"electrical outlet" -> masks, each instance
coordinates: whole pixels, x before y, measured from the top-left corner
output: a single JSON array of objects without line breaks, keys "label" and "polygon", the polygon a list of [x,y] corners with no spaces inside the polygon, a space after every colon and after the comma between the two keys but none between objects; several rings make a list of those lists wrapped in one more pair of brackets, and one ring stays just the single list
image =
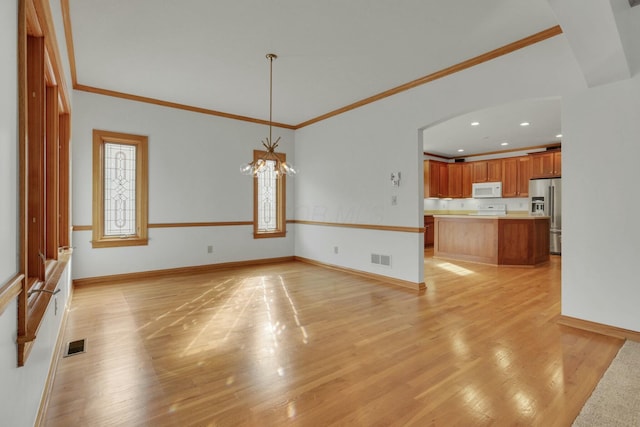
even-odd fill
[{"label": "electrical outlet", "polygon": [[214,246],[211,245],[207,246],[207,253],[209,253],[209,254],[213,253],[213,247]]}]

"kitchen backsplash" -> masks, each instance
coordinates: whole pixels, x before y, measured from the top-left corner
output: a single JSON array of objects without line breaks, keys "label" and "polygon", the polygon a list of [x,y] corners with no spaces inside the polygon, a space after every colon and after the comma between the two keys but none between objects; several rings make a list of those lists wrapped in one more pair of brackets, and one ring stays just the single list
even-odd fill
[{"label": "kitchen backsplash", "polygon": [[424,210],[429,212],[434,211],[476,211],[479,205],[485,205],[493,203],[501,203],[507,205],[507,213],[514,212],[521,212],[529,210],[528,209],[529,198],[497,198],[493,199],[452,199],[448,200],[444,199],[424,199]]}]

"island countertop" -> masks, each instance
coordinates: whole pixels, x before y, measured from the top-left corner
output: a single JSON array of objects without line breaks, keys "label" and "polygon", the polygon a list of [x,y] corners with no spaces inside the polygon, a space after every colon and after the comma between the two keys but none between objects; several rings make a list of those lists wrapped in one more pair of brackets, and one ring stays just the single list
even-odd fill
[{"label": "island countertop", "polygon": [[522,266],[533,266],[547,262],[549,258],[549,240],[550,218],[546,216],[512,215],[449,215],[434,214],[434,257],[476,262],[497,265]]},{"label": "island countertop", "polygon": [[445,218],[462,218],[485,219],[507,219],[505,220],[520,219],[532,220],[541,219],[549,219],[549,216],[525,215],[516,214],[510,215],[490,215],[468,214],[429,214],[436,218],[440,217]]}]

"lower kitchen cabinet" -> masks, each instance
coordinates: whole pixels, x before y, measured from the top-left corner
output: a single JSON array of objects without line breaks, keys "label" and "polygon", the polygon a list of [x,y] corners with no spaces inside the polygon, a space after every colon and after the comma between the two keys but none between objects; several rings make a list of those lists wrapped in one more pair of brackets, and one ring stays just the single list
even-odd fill
[{"label": "lower kitchen cabinet", "polygon": [[425,215],[424,218],[425,235],[424,240],[424,247],[432,247],[434,244],[434,217],[431,215]]}]

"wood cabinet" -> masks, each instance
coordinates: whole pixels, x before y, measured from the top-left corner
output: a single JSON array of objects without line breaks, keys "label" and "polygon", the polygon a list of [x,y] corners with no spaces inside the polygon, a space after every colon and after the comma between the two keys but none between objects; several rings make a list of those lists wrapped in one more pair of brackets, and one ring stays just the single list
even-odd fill
[{"label": "wood cabinet", "polygon": [[528,197],[528,193],[529,181],[531,177],[531,159],[527,156],[516,157],[503,159],[502,166],[503,197]]},{"label": "wood cabinet", "polygon": [[424,198],[442,198],[446,197],[457,198],[472,198],[472,183],[483,182],[502,182],[503,188],[503,197],[528,197],[529,180],[533,178],[561,177],[561,150],[554,150],[514,157],[479,161],[449,163],[431,160],[424,160]]},{"label": "wood cabinet", "polygon": [[498,159],[494,160],[487,160],[487,182],[498,182],[502,181],[502,165],[503,159]]},{"label": "wood cabinet", "polygon": [[473,163],[462,163],[462,198],[471,198],[472,196],[473,170]]},{"label": "wood cabinet", "polygon": [[433,197],[448,197],[448,172],[447,163],[431,160],[424,160],[424,198]]},{"label": "wood cabinet", "polygon": [[472,182],[476,183],[483,182],[498,182],[502,180],[502,159],[494,159],[496,160],[491,160],[472,162],[473,168],[473,175]]},{"label": "wood cabinet", "polygon": [[448,197],[455,198],[463,198],[463,187],[462,170],[463,163],[452,163],[447,165],[448,175]]},{"label": "wood cabinet", "polygon": [[424,225],[425,229],[424,244],[425,247],[432,247],[434,244],[434,219],[433,215],[424,215]]},{"label": "wood cabinet", "polygon": [[536,266],[549,261],[549,241],[550,219],[545,217],[508,218],[467,216],[461,215],[436,215],[434,222],[434,257],[498,265],[523,266]]},{"label": "wood cabinet", "polygon": [[553,151],[549,151],[537,153],[533,153],[529,155],[531,158],[531,178],[544,178],[561,177],[561,150],[555,150]]},{"label": "wood cabinet", "polygon": [[487,182],[487,161],[477,161],[471,163],[473,169],[472,182],[474,183],[483,182]]}]

